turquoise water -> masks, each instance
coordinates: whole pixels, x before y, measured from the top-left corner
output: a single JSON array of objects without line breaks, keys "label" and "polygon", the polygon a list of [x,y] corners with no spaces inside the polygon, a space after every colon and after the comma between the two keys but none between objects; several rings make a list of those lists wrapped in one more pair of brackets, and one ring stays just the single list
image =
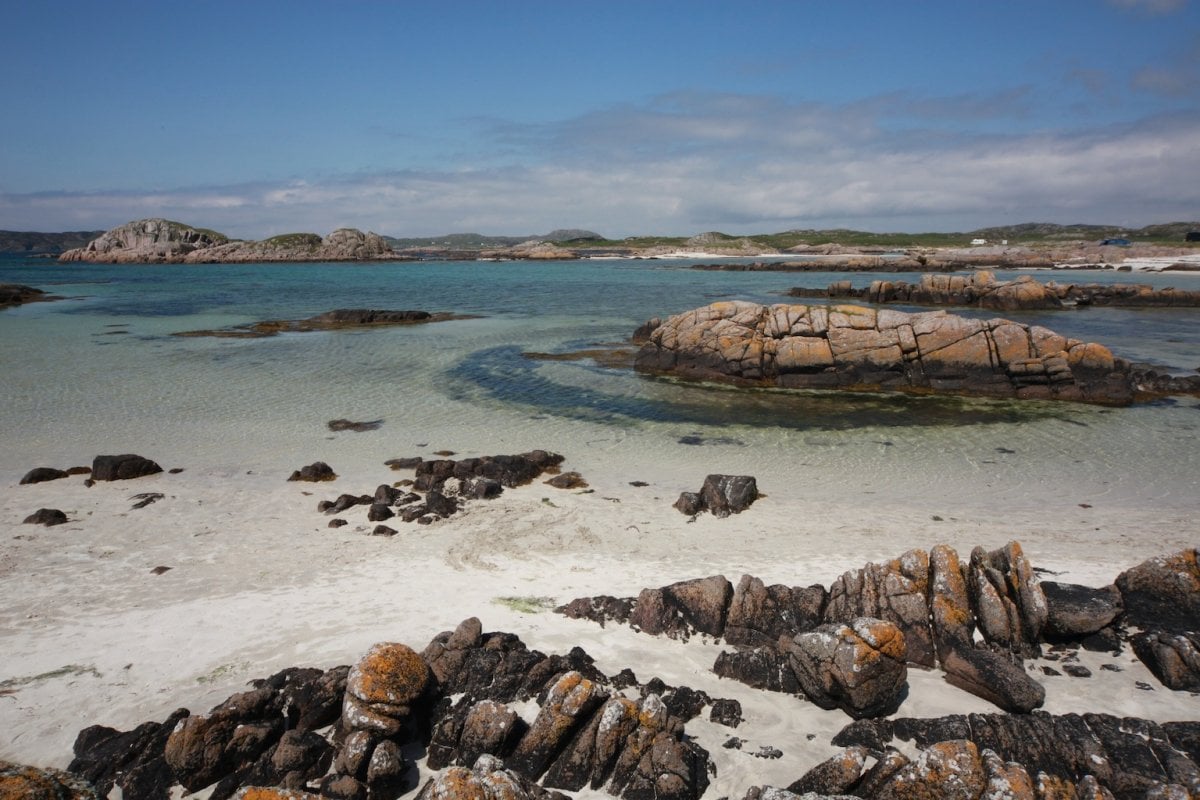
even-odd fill
[{"label": "turquoise water", "polygon": [[[318,457],[376,463],[426,444],[479,453],[555,448],[595,471],[634,466],[689,473],[717,466],[817,472],[885,483],[897,492],[925,490],[975,474],[1017,486],[1054,480],[1068,470],[1097,492],[1122,491],[1131,501],[1150,496],[1191,503],[1200,464],[1198,401],[1186,398],[1125,410],[1060,404],[742,390],[654,379],[587,361],[531,361],[526,351],[561,352],[620,343],[643,321],[723,299],[787,303],[780,293],[792,286],[820,287],[847,277],[861,286],[880,276],[912,280],[912,275],[692,271],[686,262],[637,261],[151,266],[60,265],[45,260],[0,260],[0,281],[30,284],[70,299],[0,311],[0,427],[5,442],[0,475],[13,481],[34,464],[86,463],[94,453],[132,450],[216,468],[295,466]],[[1082,309],[1008,316],[1111,347],[1119,355],[1186,372],[1200,365],[1200,329],[1191,310]],[[298,319],[338,307],[412,308],[480,315],[475,319],[373,331],[304,333],[252,340],[172,337],[175,332],[273,319]],[[1110,273],[1039,275],[1063,281],[1126,280],[1192,288],[1200,276]],[[378,433],[330,435],[323,423],[336,418],[385,421]]]}]

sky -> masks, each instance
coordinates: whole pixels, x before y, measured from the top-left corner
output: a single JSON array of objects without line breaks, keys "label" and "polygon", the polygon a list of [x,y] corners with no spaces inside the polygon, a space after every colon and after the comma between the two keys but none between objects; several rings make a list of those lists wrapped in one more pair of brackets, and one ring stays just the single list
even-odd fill
[{"label": "sky", "polygon": [[470,232],[523,235],[582,227],[612,238],[722,231],[734,234],[837,227],[879,231],[959,231],[1031,221],[1136,226],[1200,218],[1200,0],[930,0],[865,2],[664,0],[283,0],[1,0],[0,230],[103,230],[134,219],[162,216],[245,239],[350,226],[398,237]]}]

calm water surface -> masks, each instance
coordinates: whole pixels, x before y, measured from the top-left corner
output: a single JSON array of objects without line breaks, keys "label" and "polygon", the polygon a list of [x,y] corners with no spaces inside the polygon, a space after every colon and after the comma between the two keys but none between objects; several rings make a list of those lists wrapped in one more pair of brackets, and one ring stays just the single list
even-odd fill
[{"label": "calm water surface", "polygon": [[[84,463],[96,452],[136,450],[163,453],[216,468],[333,456],[370,460],[412,453],[417,445],[440,444],[465,453],[509,452],[538,446],[557,449],[596,470],[644,460],[659,469],[829,472],[885,483],[895,491],[930,490],[974,474],[1019,487],[1069,479],[1126,497],[1191,502],[1200,465],[1198,401],[1188,398],[1124,410],[1060,404],[740,390],[647,378],[587,361],[531,361],[524,352],[559,352],[623,342],[640,322],[724,299],[787,303],[780,293],[793,286],[821,287],[847,277],[859,286],[878,278],[917,280],[913,275],[695,271],[685,262],[641,261],[119,266],[58,264],[44,260],[0,260],[0,282],[27,283],[70,299],[0,311],[0,431],[5,442],[0,467],[12,481],[32,465]],[[1185,372],[1200,367],[1200,330],[1193,310],[1081,309],[1007,316],[1111,347],[1119,355]],[[173,337],[175,332],[273,319],[298,319],[338,307],[412,308],[480,315],[475,319],[374,331],[318,332],[249,340]],[[1038,273],[1039,279],[1140,282],[1200,289],[1200,275],[1103,273]],[[330,435],[323,423],[336,417],[385,421],[377,433]]]}]

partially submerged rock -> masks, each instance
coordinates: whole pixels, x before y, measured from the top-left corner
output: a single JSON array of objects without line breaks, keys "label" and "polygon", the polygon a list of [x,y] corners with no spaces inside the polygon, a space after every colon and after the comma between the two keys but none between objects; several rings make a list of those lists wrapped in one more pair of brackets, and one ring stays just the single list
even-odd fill
[{"label": "partially submerged rock", "polygon": [[25,285],[0,283],[0,309],[22,305],[27,303],[63,299],[56,296],[48,294],[42,290]]},{"label": "partially submerged rock", "polygon": [[1127,405],[1135,399],[1135,384],[1128,362],[1115,358],[1105,346],[1066,338],[1046,329],[1000,319],[982,320],[951,315],[942,311],[913,314],[848,305],[829,306],[781,305],[764,306],[740,302],[720,302],[670,317],[650,333],[634,362],[638,371],[745,385],[803,389],[829,389],[971,395],[1001,398],[1070,400],[1108,405]]},{"label": "partially submerged rock", "polygon": [[447,312],[432,312],[421,310],[337,309],[311,317],[298,320],[270,320],[227,328],[177,332],[172,335],[186,337],[250,338],[263,338],[285,333],[301,333],[319,331],[365,329],[411,325],[473,318],[469,315],[460,315]]}]

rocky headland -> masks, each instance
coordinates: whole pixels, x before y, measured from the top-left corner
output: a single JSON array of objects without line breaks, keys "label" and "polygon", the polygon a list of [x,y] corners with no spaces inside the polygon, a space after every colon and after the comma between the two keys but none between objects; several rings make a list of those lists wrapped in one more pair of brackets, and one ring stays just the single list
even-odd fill
[{"label": "rocky headland", "polygon": [[1004,311],[1053,309],[1086,306],[1143,307],[1200,307],[1200,291],[1169,288],[1157,289],[1145,284],[1117,284],[1040,282],[1027,274],[1010,281],[997,281],[992,271],[978,271],[968,275],[923,275],[919,282],[875,280],[866,288],[856,288],[848,281],[836,281],[823,289],[796,287],[787,292],[788,296],[804,298],[858,299],[877,304],[898,303],[902,304],[973,307]]},{"label": "rocky headland", "polygon": [[63,262],[118,263],[219,263],[390,260],[404,258],[394,253],[380,235],[348,228],[336,230],[324,237],[309,233],[286,234],[259,241],[236,241],[218,232],[159,218],[136,221],[111,229],[82,247],[65,252],[58,259]]},{"label": "rocky headland", "polygon": [[1059,400],[1122,406],[1144,397],[1198,392],[1200,384],[1193,376],[1176,378],[1113,356],[1108,347],[1065,337],[1043,327],[998,319],[970,319],[939,311],[912,314],[852,305],[760,305],[739,301],[719,302],[661,320],[653,319],[634,332],[633,341],[642,345],[635,358],[635,368],[643,373],[758,387],[860,391],[890,391],[1020,399]]}]

